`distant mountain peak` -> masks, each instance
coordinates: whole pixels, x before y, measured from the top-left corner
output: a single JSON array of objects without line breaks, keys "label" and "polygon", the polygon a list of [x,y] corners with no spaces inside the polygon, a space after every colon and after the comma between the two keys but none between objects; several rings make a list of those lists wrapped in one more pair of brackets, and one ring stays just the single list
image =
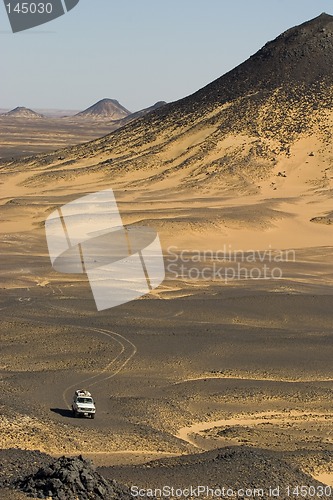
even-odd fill
[{"label": "distant mountain peak", "polygon": [[30,109],[25,107],[19,106],[4,114],[3,116],[13,117],[24,118],[43,118],[43,115],[39,114],[34,111]]},{"label": "distant mountain peak", "polygon": [[99,103],[96,104],[103,104],[112,103],[118,105],[120,105],[119,101],[115,99],[108,98],[104,98],[97,102]]},{"label": "distant mountain peak", "polygon": [[158,101],[153,105],[147,108],[142,109],[127,116],[118,121],[118,123],[122,125],[119,126],[123,126],[128,123],[137,119],[145,116],[153,112],[158,110],[163,107],[167,104],[165,101]]},{"label": "distant mountain peak", "polygon": [[118,100],[114,99],[104,98],[96,103],[85,110],[74,116],[80,117],[95,118],[107,118],[113,120],[118,120],[126,117],[131,114],[125,107],[120,104]]}]

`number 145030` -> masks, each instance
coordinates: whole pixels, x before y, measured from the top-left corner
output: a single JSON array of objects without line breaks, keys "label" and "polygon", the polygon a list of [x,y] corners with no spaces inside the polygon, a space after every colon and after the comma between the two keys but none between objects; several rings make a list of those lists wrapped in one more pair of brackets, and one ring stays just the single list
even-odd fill
[{"label": "number 145030", "polygon": [[24,14],[51,14],[53,9],[53,4],[49,3],[40,2],[38,3],[19,2],[14,5],[6,4],[6,7],[9,14],[13,13]]}]

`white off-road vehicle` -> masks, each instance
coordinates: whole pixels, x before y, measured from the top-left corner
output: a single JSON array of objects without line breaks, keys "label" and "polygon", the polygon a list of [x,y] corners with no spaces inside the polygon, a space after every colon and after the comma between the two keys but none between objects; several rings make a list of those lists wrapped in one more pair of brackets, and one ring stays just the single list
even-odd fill
[{"label": "white off-road vehicle", "polygon": [[89,415],[93,420],[95,417],[96,409],[95,404],[90,392],[83,390],[76,390],[74,394],[72,405],[73,416],[75,417],[84,416],[88,417]]}]

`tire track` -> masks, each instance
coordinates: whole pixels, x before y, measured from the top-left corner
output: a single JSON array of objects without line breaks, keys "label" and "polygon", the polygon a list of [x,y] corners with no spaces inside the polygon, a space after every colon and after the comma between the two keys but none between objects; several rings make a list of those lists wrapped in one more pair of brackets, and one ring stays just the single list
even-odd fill
[{"label": "tire track", "polygon": [[[218,428],[247,427],[255,428],[256,426],[269,423],[275,425],[294,423],[325,422],[332,420],[332,414],[327,412],[313,412],[296,410],[292,410],[286,413],[277,411],[273,411],[261,412],[257,414],[247,415],[239,417],[233,417],[210,421],[205,421],[197,422],[188,426],[180,428],[175,435],[175,437],[201,450],[207,451],[213,449],[211,444],[205,445],[205,436],[201,435],[202,432]],[[213,448],[222,447],[223,439],[219,439],[219,443]],[[242,444],[237,444],[237,446],[242,446]]]},{"label": "tire track", "polygon": [[[71,398],[68,398],[68,392],[72,389],[80,384],[85,384],[87,388],[91,387],[110,379],[114,377],[124,368],[137,352],[137,348],[135,344],[119,333],[107,329],[97,328],[89,328],[71,324],[67,324],[68,327],[79,328],[88,332],[95,332],[105,336],[117,343],[120,347],[120,352],[98,373],[90,377],[84,379],[77,383],[72,384],[65,389],[62,394],[62,398],[67,408],[71,410]],[[63,307],[51,305],[50,307],[55,310],[68,313],[69,309]],[[112,368],[112,374],[105,376],[105,373],[110,371]],[[21,301],[22,305],[27,303],[25,301]],[[6,308],[1,308],[0,310],[5,309],[9,306],[4,307]]]},{"label": "tire track", "polygon": [[[137,347],[125,337],[119,333],[104,329],[90,328],[82,328],[89,332],[93,331],[101,334],[111,339],[121,346],[121,348],[119,353],[97,374],[82,380],[78,383],[73,384],[67,387],[63,392],[62,397],[68,409],[72,408],[67,396],[69,391],[80,384],[84,383],[87,388],[90,388],[114,377],[124,368],[137,352]],[[112,369],[112,374],[106,376],[104,375]]]}]

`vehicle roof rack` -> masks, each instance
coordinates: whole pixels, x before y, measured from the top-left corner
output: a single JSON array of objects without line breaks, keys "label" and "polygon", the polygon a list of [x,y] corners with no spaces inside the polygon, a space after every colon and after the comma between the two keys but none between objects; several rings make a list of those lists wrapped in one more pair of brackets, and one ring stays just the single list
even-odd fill
[{"label": "vehicle roof rack", "polygon": [[85,390],[76,390],[75,393],[76,396],[81,397],[91,397],[91,393],[89,391]]}]

